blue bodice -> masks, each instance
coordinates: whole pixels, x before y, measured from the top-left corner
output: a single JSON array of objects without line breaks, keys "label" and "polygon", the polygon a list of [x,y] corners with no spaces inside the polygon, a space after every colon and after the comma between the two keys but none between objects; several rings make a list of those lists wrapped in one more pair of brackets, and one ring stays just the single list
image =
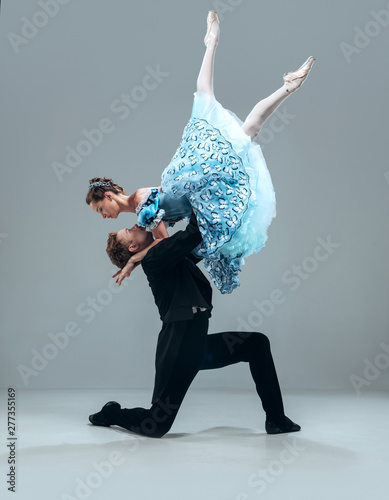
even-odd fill
[{"label": "blue bodice", "polygon": [[192,207],[189,201],[186,196],[174,199],[162,192],[158,194],[160,195],[159,207],[165,211],[165,216],[164,214],[163,220],[176,219],[177,217],[181,218],[186,217],[190,217],[192,211]]},{"label": "blue bodice", "polygon": [[190,217],[192,211],[192,207],[189,201],[185,195],[175,199],[162,192],[160,193],[157,188],[149,189],[143,201],[137,206],[136,211],[138,218],[138,224],[150,231],[156,228],[162,219],[166,226],[170,227],[185,217]]}]

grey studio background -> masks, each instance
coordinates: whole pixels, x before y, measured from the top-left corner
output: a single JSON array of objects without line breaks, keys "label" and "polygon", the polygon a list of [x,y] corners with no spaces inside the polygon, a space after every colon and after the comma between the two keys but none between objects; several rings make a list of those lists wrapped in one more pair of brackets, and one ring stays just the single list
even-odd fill
[{"label": "grey studio background", "polygon": [[[0,239],[1,275],[1,385],[23,388],[152,388],[154,376],[154,353],[160,322],[146,279],[138,268],[119,290],[111,279],[114,269],[104,252],[108,232],[135,224],[134,214],[121,214],[116,221],[103,220],[84,203],[89,178],[107,175],[125,187],[128,195],[140,187],[159,185],[160,175],[173,156],[190,115],[197,76],[204,50],[205,19],[209,8],[220,11],[221,33],[215,64],[215,91],[218,101],[244,119],[256,102],[281,86],[283,73],[297,69],[310,54],[317,60],[305,85],[283,103],[273,121],[267,122],[259,138],[276,191],[277,215],[270,227],[267,247],[247,260],[241,276],[241,287],[229,296],[214,292],[214,309],[210,332],[240,329],[258,330],[269,336],[283,389],[351,389],[360,383],[360,392],[388,388],[389,377],[384,348],[389,345],[387,304],[389,176],[387,154],[389,4],[383,1],[253,1],[158,1],[91,0],[54,2],[58,9],[44,16],[38,1],[1,2],[1,129],[2,183]],[[249,388],[253,385],[246,365],[198,374],[193,388]],[[132,95],[134,108],[118,109],[122,93]],[[107,131],[91,145],[86,134],[100,127]],[[67,154],[80,147],[84,156],[66,162]],[[145,88],[146,74],[155,85]]]}]

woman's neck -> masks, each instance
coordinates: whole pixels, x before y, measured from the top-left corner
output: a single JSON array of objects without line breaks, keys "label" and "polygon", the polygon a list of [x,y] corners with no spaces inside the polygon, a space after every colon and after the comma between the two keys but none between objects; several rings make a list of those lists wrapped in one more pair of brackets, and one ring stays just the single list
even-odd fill
[{"label": "woman's neck", "polygon": [[120,212],[128,212],[135,213],[135,203],[134,198],[135,200],[135,193],[129,196],[123,195],[119,196],[121,197],[117,200],[117,202],[119,206]]}]

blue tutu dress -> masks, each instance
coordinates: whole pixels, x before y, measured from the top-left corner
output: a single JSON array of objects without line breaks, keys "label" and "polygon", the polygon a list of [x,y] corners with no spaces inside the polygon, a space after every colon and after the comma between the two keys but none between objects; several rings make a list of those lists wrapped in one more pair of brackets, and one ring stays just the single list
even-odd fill
[{"label": "blue tutu dress", "polygon": [[203,240],[193,253],[202,258],[205,267],[216,287],[223,293],[230,293],[240,284],[238,276],[245,257],[262,249],[267,241],[267,230],[272,220],[276,215],[276,205],[274,188],[260,146],[252,141],[241,129],[242,121],[232,112],[224,108],[214,97],[202,92],[195,92],[191,117],[183,132],[181,143],[171,161],[162,174],[161,193],[156,189],[150,189],[142,203],[137,207],[138,223],[150,230],[156,227],[162,219],[168,225],[173,225],[176,221],[189,216],[192,209],[195,213]]}]

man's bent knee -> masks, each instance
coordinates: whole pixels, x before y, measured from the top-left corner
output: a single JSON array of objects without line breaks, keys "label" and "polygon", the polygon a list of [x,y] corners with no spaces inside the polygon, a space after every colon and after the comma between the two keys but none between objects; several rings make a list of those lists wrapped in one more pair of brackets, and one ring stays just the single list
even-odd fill
[{"label": "man's bent knee", "polygon": [[141,427],[141,431],[140,433],[144,436],[154,438],[160,438],[164,436],[170,429],[172,425],[172,422],[165,422],[159,423],[155,422],[152,418],[148,418],[143,421]]},{"label": "man's bent knee", "polygon": [[264,334],[259,332],[252,332],[252,336],[250,337],[254,340],[252,341],[255,342],[262,348],[270,348],[270,341],[268,337]]}]

